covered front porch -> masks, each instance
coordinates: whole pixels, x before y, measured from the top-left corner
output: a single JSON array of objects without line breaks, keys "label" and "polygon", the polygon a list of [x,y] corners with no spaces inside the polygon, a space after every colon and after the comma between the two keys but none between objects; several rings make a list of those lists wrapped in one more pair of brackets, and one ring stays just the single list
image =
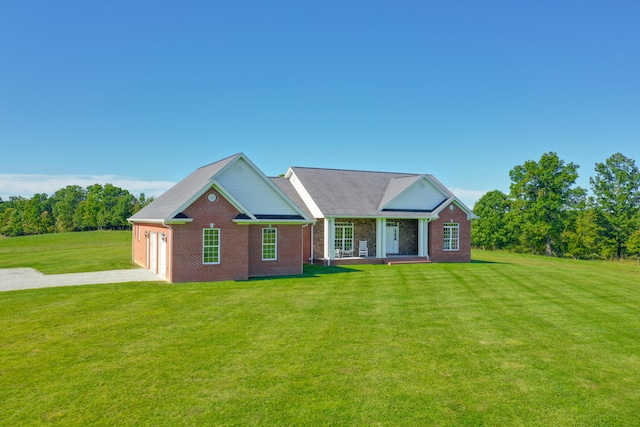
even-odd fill
[{"label": "covered front porch", "polygon": [[428,262],[430,258],[429,253],[429,229],[428,224],[432,218],[352,218],[330,217],[317,222],[313,232],[313,262],[317,264],[330,265],[369,264],[384,264],[400,262]]}]

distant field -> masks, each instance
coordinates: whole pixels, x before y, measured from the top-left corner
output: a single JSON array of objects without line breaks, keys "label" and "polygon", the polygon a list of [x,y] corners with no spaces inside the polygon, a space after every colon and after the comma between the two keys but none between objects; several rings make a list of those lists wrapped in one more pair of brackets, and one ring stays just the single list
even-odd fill
[{"label": "distant field", "polygon": [[48,234],[10,238],[0,238],[0,268],[23,267],[32,267],[45,274],[54,274],[99,271],[134,268],[134,264],[131,260],[131,242],[132,236],[130,231],[96,231],[87,232]]},{"label": "distant field", "polygon": [[307,267],[302,277],[212,283],[99,285],[6,292],[0,292],[0,425],[115,425],[211,425],[512,426],[636,426],[640,417],[640,272],[637,266],[474,251],[474,263],[387,266]]}]

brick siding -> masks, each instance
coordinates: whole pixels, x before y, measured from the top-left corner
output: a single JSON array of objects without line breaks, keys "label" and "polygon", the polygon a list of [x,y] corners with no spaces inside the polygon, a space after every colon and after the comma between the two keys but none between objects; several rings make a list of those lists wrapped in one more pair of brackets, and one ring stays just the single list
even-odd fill
[{"label": "brick siding", "polygon": [[[451,204],[453,210],[448,206],[443,209],[440,213],[440,219],[429,222],[429,252],[431,260],[435,262],[470,262],[471,258],[471,223],[467,218],[467,214],[455,204]],[[459,223],[459,250],[455,251],[444,251],[444,223],[453,222]]]},{"label": "brick siding", "polygon": [[277,229],[277,260],[262,260],[262,230],[269,226],[257,224],[246,226],[249,230],[249,277],[272,276],[301,274],[303,262],[303,250],[302,246],[303,242],[302,229],[302,225],[272,225],[272,228]]},{"label": "brick siding", "polygon": [[[147,256],[148,235],[153,231],[165,234],[167,239],[167,272],[166,279],[171,282],[202,282],[228,280],[245,280],[251,277],[301,274],[303,262],[303,229],[301,225],[274,225],[278,230],[277,260],[269,261],[262,261],[262,229],[269,225],[239,225],[233,221],[240,212],[220,194],[211,190],[196,200],[184,213],[194,220],[189,223],[172,225],[168,227],[152,224],[135,224],[133,231],[133,261],[144,268],[149,268]],[[202,253],[203,229],[210,228],[211,223],[220,230],[220,264],[203,264]],[[209,202],[207,195],[214,192],[218,198],[213,202]]]},{"label": "brick siding", "polygon": [[[157,233],[159,240],[164,232],[166,240],[167,256],[167,269],[166,276],[168,280],[170,280],[172,268],[169,255],[172,239],[172,230],[161,225],[153,224],[135,224],[133,228],[133,237],[132,250],[134,263],[146,269],[151,269],[154,273],[158,273],[157,268],[157,261],[155,266],[149,265],[149,260],[147,256],[147,248],[149,244],[149,239],[152,232]],[[158,259],[158,253],[159,245],[156,245],[156,262]]]},{"label": "brick siding", "polygon": [[[174,225],[173,268],[172,282],[238,280],[245,280],[249,277],[248,248],[248,227],[239,225],[232,221],[240,212],[220,194],[212,190],[203,195],[187,208],[184,213],[194,220],[190,223]],[[211,223],[220,230],[220,264],[203,264],[202,251],[203,229],[210,228]],[[207,197],[209,193],[215,193],[217,198],[214,202],[210,202]]]}]

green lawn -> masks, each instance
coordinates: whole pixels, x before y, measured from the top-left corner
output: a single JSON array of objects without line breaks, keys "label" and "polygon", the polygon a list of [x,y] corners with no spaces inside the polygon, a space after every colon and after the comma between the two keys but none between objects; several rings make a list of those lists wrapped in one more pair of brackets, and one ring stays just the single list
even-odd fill
[{"label": "green lawn", "polygon": [[540,426],[576,425],[593,426],[638,425],[640,414],[640,268],[632,265],[576,261],[475,251],[472,264],[449,264],[307,268],[304,277],[214,283],[101,285],[6,292],[0,293],[0,425],[240,425],[291,426],[295,425]]},{"label": "green lawn", "polygon": [[94,232],[85,232],[37,235],[14,238],[0,238],[0,268],[27,267],[32,267],[45,274],[54,274],[99,271],[118,269],[127,269],[135,267],[131,259],[131,252],[132,238],[131,231],[98,231]]}]

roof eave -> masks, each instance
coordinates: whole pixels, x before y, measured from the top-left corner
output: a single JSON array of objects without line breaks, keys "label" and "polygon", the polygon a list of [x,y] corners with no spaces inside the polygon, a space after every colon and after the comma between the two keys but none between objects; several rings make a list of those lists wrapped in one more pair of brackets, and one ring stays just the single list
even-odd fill
[{"label": "roof eave", "polygon": [[291,225],[314,224],[317,222],[314,220],[308,220],[304,219],[298,220],[288,220],[266,219],[257,219],[253,220],[249,219],[234,219],[233,222],[239,225],[265,224]]},{"label": "roof eave", "polygon": [[163,225],[168,224],[182,224],[194,222],[192,218],[185,218],[163,219],[146,219],[130,218],[126,220],[132,224],[138,223],[153,224],[159,224]]}]

